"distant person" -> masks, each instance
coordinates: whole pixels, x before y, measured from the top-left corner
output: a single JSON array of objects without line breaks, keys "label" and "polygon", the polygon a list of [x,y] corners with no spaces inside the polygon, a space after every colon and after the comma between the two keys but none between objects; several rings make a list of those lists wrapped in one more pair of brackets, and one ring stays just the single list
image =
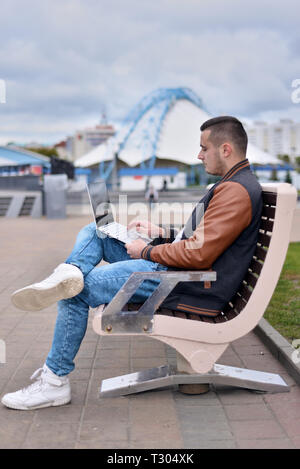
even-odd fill
[{"label": "distant person", "polygon": [[153,208],[153,204],[157,202],[158,202],[158,192],[154,187],[152,184],[146,192],[145,197],[145,198],[148,202],[150,206],[150,208]]},{"label": "distant person", "polygon": [[[171,270],[214,270],[218,278],[209,288],[202,282],[179,282],[161,305],[166,308],[211,317],[217,317],[236,293],[251,262],[256,246],[261,217],[262,205],[261,186],[251,171],[249,162],[246,158],[247,135],[240,121],[230,115],[207,120],[201,127],[200,151],[198,155],[208,174],[221,176],[220,180],[206,193],[192,213],[190,219],[196,221],[191,231],[189,221],[178,234],[172,229],[155,225],[146,220],[135,220],[128,225],[129,229],[133,228],[154,238],[150,245],[139,239],[125,245],[116,239],[97,237],[95,222],[85,226],[79,233],[72,251],[68,258],[56,268],[53,274],[41,282],[20,289],[13,293],[12,300],[15,306],[23,310],[32,311],[41,310],[58,301],[58,312],[52,345],[44,365],[32,375],[33,383],[27,387],[4,395],[1,402],[6,406],[14,409],[27,410],[67,404],[71,399],[71,388],[68,375],[76,368],[74,361],[86,332],[90,307],[95,308],[110,301],[134,272],[151,272]],[[149,279],[141,284],[130,301],[143,304],[155,290],[160,281]],[[201,218],[197,220],[198,207],[202,208]],[[102,259],[107,262],[103,265],[98,266]],[[59,243],[59,234],[53,234]],[[203,240],[203,226],[205,226],[205,235]]]},{"label": "distant person", "polygon": [[162,191],[167,191],[167,181],[168,180],[164,179],[163,184]]}]

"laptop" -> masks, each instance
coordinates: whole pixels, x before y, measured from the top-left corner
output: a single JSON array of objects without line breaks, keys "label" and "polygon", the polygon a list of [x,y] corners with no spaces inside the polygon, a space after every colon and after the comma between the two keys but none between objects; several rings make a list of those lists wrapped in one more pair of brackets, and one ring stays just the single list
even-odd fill
[{"label": "laptop", "polygon": [[105,181],[102,180],[86,184],[88,194],[96,226],[96,230],[97,234],[100,238],[106,236],[117,239],[125,244],[129,243],[139,238],[143,239],[146,243],[150,243],[152,239],[133,230],[129,230],[125,225],[115,222],[109,198],[107,187]]}]

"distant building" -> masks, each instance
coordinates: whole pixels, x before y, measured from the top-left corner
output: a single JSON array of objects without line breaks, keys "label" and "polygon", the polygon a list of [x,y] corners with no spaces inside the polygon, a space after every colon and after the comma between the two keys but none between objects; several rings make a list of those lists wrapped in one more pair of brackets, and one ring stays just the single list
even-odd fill
[{"label": "distant building", "polygon": [[56,150],[59,157],[60,158],[66,160],[72,161],[72,155],[68,152],[67,145],[67,141],[62,141],[54,145],[54,147]]},{"label": "distant building", "polygon": [[65,142],[61,142],[56,145],[60,146],[57,148],[58,152],[66,155],[66,159],[74,161],[90,151],[94,148],[108,140],[111,137],[115,135],[115,129],[113,125],[105,124],[99,124],[94,127],[90,127],[85,129],[76,131],[75,135],[67,138]]},{"label": "distant building", "polygon": [[21,147],[16,146],[11,144],[6,146],[0,146],[0,176],[7,176],[36,175],[40,176],[44,171],[48,171],[50,168],[50,162],[48,157]]},{"label": "distant building", "polygon": [[290,156],[292,161],[296,156],[300,156],[300,123],[296,123],[289,119],[283,119],[276,123],[269,124],[262,121],[254,121],[253,125],[245,125],[250,143],[275,156],[286,154]]}]

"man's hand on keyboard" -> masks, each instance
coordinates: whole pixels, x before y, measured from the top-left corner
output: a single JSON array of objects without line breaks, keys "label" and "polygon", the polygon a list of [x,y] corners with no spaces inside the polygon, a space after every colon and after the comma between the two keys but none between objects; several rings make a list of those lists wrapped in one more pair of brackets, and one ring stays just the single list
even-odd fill
[{"label": "man's hand on keyboard", "polygon": [[146,220],[135,220],[128,224],[128,230],[134,229],[142,235],[143,234],[153,239],[160,236],[164,236],[164,229]]},{"label": "man's hand on keyboard", "polygon": [[144,247],[148,244],[141,239],[138,239],[131,242],[132,243],[125,244],[125,247],[127,251],[131,258],[136,259],[142,258],[141,257],[141,253]]}]

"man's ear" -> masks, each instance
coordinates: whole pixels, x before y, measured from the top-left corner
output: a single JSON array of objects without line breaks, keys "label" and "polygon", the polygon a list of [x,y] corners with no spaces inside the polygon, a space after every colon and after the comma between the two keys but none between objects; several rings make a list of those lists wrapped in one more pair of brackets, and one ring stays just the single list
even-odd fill
[{"label": "man's ear", "polygon": [[222,150],[222,156],[226,158],[230,156],[232,153],[233,149],[231,144],[227,142],[223,144],[222,147],[221,152]]}]

